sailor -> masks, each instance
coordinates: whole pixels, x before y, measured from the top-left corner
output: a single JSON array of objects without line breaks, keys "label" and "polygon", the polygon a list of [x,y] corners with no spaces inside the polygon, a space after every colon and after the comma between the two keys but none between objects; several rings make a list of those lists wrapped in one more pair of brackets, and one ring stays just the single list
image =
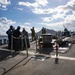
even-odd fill
[{"label": "sailor", "polygon": [[11,36],[13,33],[13,26],[11,24],[10,28],[6,31],[6,33],[8,36],[8,49],[11,49]]},{"label": "sailor", "polygon": [[[24,42],[23,45],[24,43],[24,48],[26,48],[26,44],[28,49],[30,46],[29,38],[28,33],[25,29],[24,27],[22,31],[22,33],[24,38]],[[26,39],[26,40],[25,41],[25,39]]]},{"label": "sailor", "polygon": [[18,26],[16,30],[13,31],[13,49],[17,50],[21,49],[21,37],[20,26]]}]

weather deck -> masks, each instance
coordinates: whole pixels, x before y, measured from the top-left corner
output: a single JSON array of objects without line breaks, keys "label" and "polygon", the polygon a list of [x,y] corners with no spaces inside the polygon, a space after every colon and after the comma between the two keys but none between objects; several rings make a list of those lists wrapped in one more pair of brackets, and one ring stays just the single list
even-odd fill
[{"label": "weather deck", "polygon": [[[32,50],[33,49],[28,49],[29,53],[30,52],[28,57],[27,58],[26,51],[13,52],[12,55],[10,50],[5,50],[1,49],[1,46],[0,49],[0,75],[18,75],[16,74],[21,75],[61,75],[59,74],[64,75],[74,75],[75,73],[75,44],[73,44],[69,50],[65,53],[64,54],[60,53],[59,52],[59,57],[58,55],[59,59],[58,64],[55,64],[55,52],[53,52],[49,55],[48,56],[46,55],[41,55],[41,57],[39,58],[40,55],[37,54],[38,58],[35,58],[36,51],[35,50],[34,46],[32,46],[34,49]],[[35,45],[35,41],[33,44]]]}]

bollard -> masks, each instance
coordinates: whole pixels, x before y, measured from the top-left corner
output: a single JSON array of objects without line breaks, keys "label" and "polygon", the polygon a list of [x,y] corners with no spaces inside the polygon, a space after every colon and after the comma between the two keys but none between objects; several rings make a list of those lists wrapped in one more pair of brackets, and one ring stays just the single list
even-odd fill
[{"label": "bollard", "polygon": [[55,64],[58,64],[58,49],[59,47],[57,43],[56,44],[55,48],[56,46],[56,53]]}]

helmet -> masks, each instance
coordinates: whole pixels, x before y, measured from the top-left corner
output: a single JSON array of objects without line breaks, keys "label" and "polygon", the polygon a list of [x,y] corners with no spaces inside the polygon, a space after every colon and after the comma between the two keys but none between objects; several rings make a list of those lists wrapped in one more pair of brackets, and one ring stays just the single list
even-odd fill
[{"label": "helmet", "polygon": [[11,29],[14,27],[11,25],[10,28]]},{"label": "helmet", "polygon": [[20,29],[22,27],[18,26],[17,29]]}]

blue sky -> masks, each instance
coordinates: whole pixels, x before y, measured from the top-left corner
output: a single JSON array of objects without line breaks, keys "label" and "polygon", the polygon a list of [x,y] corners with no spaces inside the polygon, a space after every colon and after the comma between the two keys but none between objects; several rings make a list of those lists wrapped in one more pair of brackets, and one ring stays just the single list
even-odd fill
[{"label": "blue sky", "polygon": [[9,28],[10,25],[12,25],[16,28],[17,26],[21,26],[21,32],[24,27],[30,34],[31,31],[29,30],[33,27],[35,27],[35,31],[37,32],[43,27],[47,28],[48,29],[60,30],[64,30],[63,24],[64,25],[70,30],[75,30],[75,0],[0,0],[0,34],[4,34],[2,35],[6,34],[6,32]]}]

